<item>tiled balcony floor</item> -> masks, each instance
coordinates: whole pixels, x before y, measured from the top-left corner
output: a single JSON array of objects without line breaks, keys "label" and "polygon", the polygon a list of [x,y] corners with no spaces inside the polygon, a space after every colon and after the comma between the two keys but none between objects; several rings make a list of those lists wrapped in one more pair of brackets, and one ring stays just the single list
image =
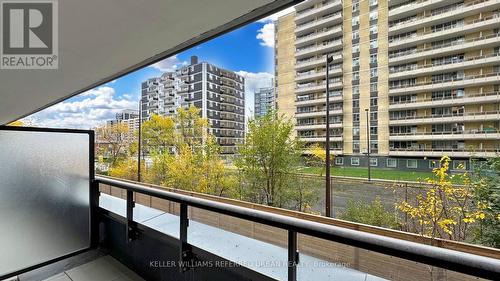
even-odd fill
[{"label": "tiled balcony floor", "polygon": [[117,261],[109,256],[105,256],[90,262],[71,269],[44,280],[45,281],[143,281],[143,279],[138,276],[133,272]]},{"label": "tiled balcony floor", "polygon": [[[244,263],[248,268],[278,280],[287,280],[287,266],[267,266],[278,263],[285,264],[287,260],[287,249],[207,225],[194,221],[190,221],[188,231],[188,243],[237,263]],[[327,262],[301,253],[297,279],[301,281],[310,280],[343,280],[362,281],[385,280],[354,269],[332,265],[326,266],[316,266],[325,264]],[[179,218],[172,214],[138,204],[134,209],[134,220],[144,225],[173,237],[179,238]],[[106,194],[100,194],[100,207],[125,217],[126,213],[126,201]]]}]

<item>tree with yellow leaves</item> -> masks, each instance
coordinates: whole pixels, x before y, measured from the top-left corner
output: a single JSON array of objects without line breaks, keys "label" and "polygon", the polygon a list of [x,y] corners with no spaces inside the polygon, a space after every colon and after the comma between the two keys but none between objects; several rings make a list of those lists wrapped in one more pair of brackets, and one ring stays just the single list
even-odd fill
[{"label": "tree with yellow leaves", "polygon": [[[322,176],[326,171],[326,150],[325,148],[320,146],[320,145],[316,143],[312,145],[309,148],[312,158],[318,160],[321,165],[322,169],[320,175]],[[333,163],[334,158],[334,154],[330,154],[330,163]]]},{"label": "tree with yellow leaves", "polygon": [[[208,120],[201,117],[200,109],[193,106],[186,109],[180,108],[177,115],[173,118],[158,116],[153,120],[146,121],[143,127],[147,127],[148,133],[145,140],[157,135],[163,140],[163,144],[159,144],[160,149],[153,149],[150,153],[152,164],[148,170],[146,180],[149,182],[169,187],[222,196],[230,196],[237,183],[234,176],[225,169],[223,161],[220,157],[220,148],[216,141],[214,136],[208,133]],[[165,149],[166,145],[170,149]]]},{"label": "tree with yellow leaves", "polygon": [[[433,238],[444,238],[457,241],[463,241],[470,240],[471,227],[477,226],[477,222],[485,219],[487,205],[484,201],[478,200],[474,200],[474,195],[478,186],[472,183],[467,172],[457,175],[450,175],[449,171],[450,157],[444,156],[440,161],[440,167],[433,170],[435,177],[426,179],[429,186],[417,194],[415,200],[407,200],[396,204],[397,208],[402,212],[408,215],[410,219],[409,224],[405,227],[409,230]],[[453,178],[458,176],[462,178],[464,185],[456,185],[452,183]]]}]

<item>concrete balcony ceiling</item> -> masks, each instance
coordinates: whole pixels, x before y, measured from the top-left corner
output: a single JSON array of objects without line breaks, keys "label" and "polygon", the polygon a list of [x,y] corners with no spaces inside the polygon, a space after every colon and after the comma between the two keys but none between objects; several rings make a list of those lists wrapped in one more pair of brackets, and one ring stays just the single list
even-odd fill
[{"label": "concrete balcony ceiling", "polygon": [[88,0],[84,1],[58,1],[59,41],[59,67],[55,70],[8,70],[0,69],[0,124],[4,124],[35,112],[75,95],[117,78],[132,71],[177,53],[200,42],[277,11],[296,2],[292,0],[232,0],[212,0],[207,6],[195,0],[173,1],[147,1],[121,0],[107,1]]}]

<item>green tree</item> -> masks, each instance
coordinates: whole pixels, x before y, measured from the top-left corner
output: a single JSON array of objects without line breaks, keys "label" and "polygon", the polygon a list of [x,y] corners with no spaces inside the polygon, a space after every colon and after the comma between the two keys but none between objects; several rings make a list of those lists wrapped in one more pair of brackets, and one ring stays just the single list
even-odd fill
[{"label": "green tree", "polygon": [[472,183],[477,187],[474,191],[474,201],[479,202],[483,202],[484,206],[485,219],[479,221],[479,225],[475,232],[475,241],[481,244],[493,247],[500,248],[500,157],[490,158],[487,162],[480,163],[476,169],[476,173],[472,177]]},{"label": "green tree", "polygon": [[296,173],[299,167],[301,150],[301,146],[298,140],[293,136],[294,128],[294,124],[283,116],[274,112],[270,112],[264,116],[250,121],[248,125],[248,132],[246,135],[245,143],[238,148],[240,155],[234,162],[243,175],[245,182],[246,195],[250,196],[250,200],[271,206],[284,207],[291,204],[297,187],[292,185],[290,179],[290,174]]},{"label": "green tree", "polygon": [[397,229],[398,225],[395,212],[390,212],[386,211],[379,197],[376,197],[375,200],[370,203],[369,204],[363,201],[359,201],[349,200],[346,208],[345,212],[340,215],[340,218],[344,220],[376,226],[388,228]]}]

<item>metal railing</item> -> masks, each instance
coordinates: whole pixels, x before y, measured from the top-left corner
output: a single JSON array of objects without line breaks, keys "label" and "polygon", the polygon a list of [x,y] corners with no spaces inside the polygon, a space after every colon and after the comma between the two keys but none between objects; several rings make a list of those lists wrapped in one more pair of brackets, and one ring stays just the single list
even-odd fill
[{"label": "metal railing", "polygon": [[472,2],[466,3],[458,3],[446,9],[441,10],[422,16],[415,17],[407,20],[394,23],[389,23],[389,28],[396,27],[402,25],[407,24],[426,19],[449,12],[463,13],[463,11],[457,12],[457,10],[463,10],[466,8],[470,9],[468,7],[473,6],[486,2],[490,1],[488,0],[477,0]]},{"label": "metal railing", "polygon": [[488,58],[499,57],[500,53],[493,53],[491,54],[478,56],[466,58],[458,59],[452,59],[448,61],[431,63],[427,64],[419,65],[409,65],[405,67],[401,67],[401,69],[397,69],[392,67],[389,68],[389,73],[391,74],[402,73],[406,72],[435,67],[444,66],[450,66],[454,64],[462,63],[466,63],[470,62],[477,63],[478,60],[483,60]]},{"label": "metal railing", "polygon": [[422,135],[431,136],[452,135],[461,135],[472,134],[478,137],[479,138],[489,134],[499,134],[500,130],[494,130],[496,129],[488,130],[482,130],[479,129],[475,130],[453,131],[428,132],[411,132],[391,133],[388,135],[393,136],[417,136]]},{"label": "metal railing", "polygon": [[493,73],[483,74],[465,76],[449,77],[444,78],[444,79],[432,81],[426,81],[411,83],[409,84],[389,85],[389,90],[397,89],[410,88],[414,87],[430,85],[441,84],[452,82],[463,81],[467,81],[485,78],[494,77],[500,77],[500,73],[494,72]]},{"label": "metal railing", "polygon": [[419,116],[415,115],[405,116],[395,116],[389,117],[389,120],[403,120],[424,119],[439,119],[449,117],[461,117],[474,116],[478,116],[494,114],[500,114],[500,111],[484,111],[482,112],[463,112],[457,113],[441,114],[427,115]]},{"label": "metal railing", "polygon": [[483,278],[493,279],[500,275],[500,260],[492,258],[432,246],[389,237],[321,223],[272,213],[195,197],[162,190],[155,189],[139,184],[100,176],[96,176],[95,183],[108,185],[127,190],[127,210],[126,214],[127,228],[127,239],[133,239],[132,233],[133,225],[138,223],[133,221],[133,208],[135,203],[132,196],[134,192],[175,202],[180,204],[180,219],[179,228],[180,258],[182,262],[189,255],[188,230],[189,221],[188,214],[188,206],[193,207],[263,224],[283,229],[288,231],[288,280],[293,281],[297,280],[297,266],[299,262],[297,239],[297,233],[311,236],[400,258],[426,264],[433,265],[443,268]]},{"label": "metal railing", "polygon": [[459,96],[453,96],[436,98],[416,99],[412,100],[396,101],[389,101],[389,105],[411,104],[416,103],[430,102],[447,103],[445,102],[462,101],[468,98],[487,97],[491,97],[498,96],[495,98],[500,98],[500,92],[496,91],[495,92],[479,93],[469,93]]}]

